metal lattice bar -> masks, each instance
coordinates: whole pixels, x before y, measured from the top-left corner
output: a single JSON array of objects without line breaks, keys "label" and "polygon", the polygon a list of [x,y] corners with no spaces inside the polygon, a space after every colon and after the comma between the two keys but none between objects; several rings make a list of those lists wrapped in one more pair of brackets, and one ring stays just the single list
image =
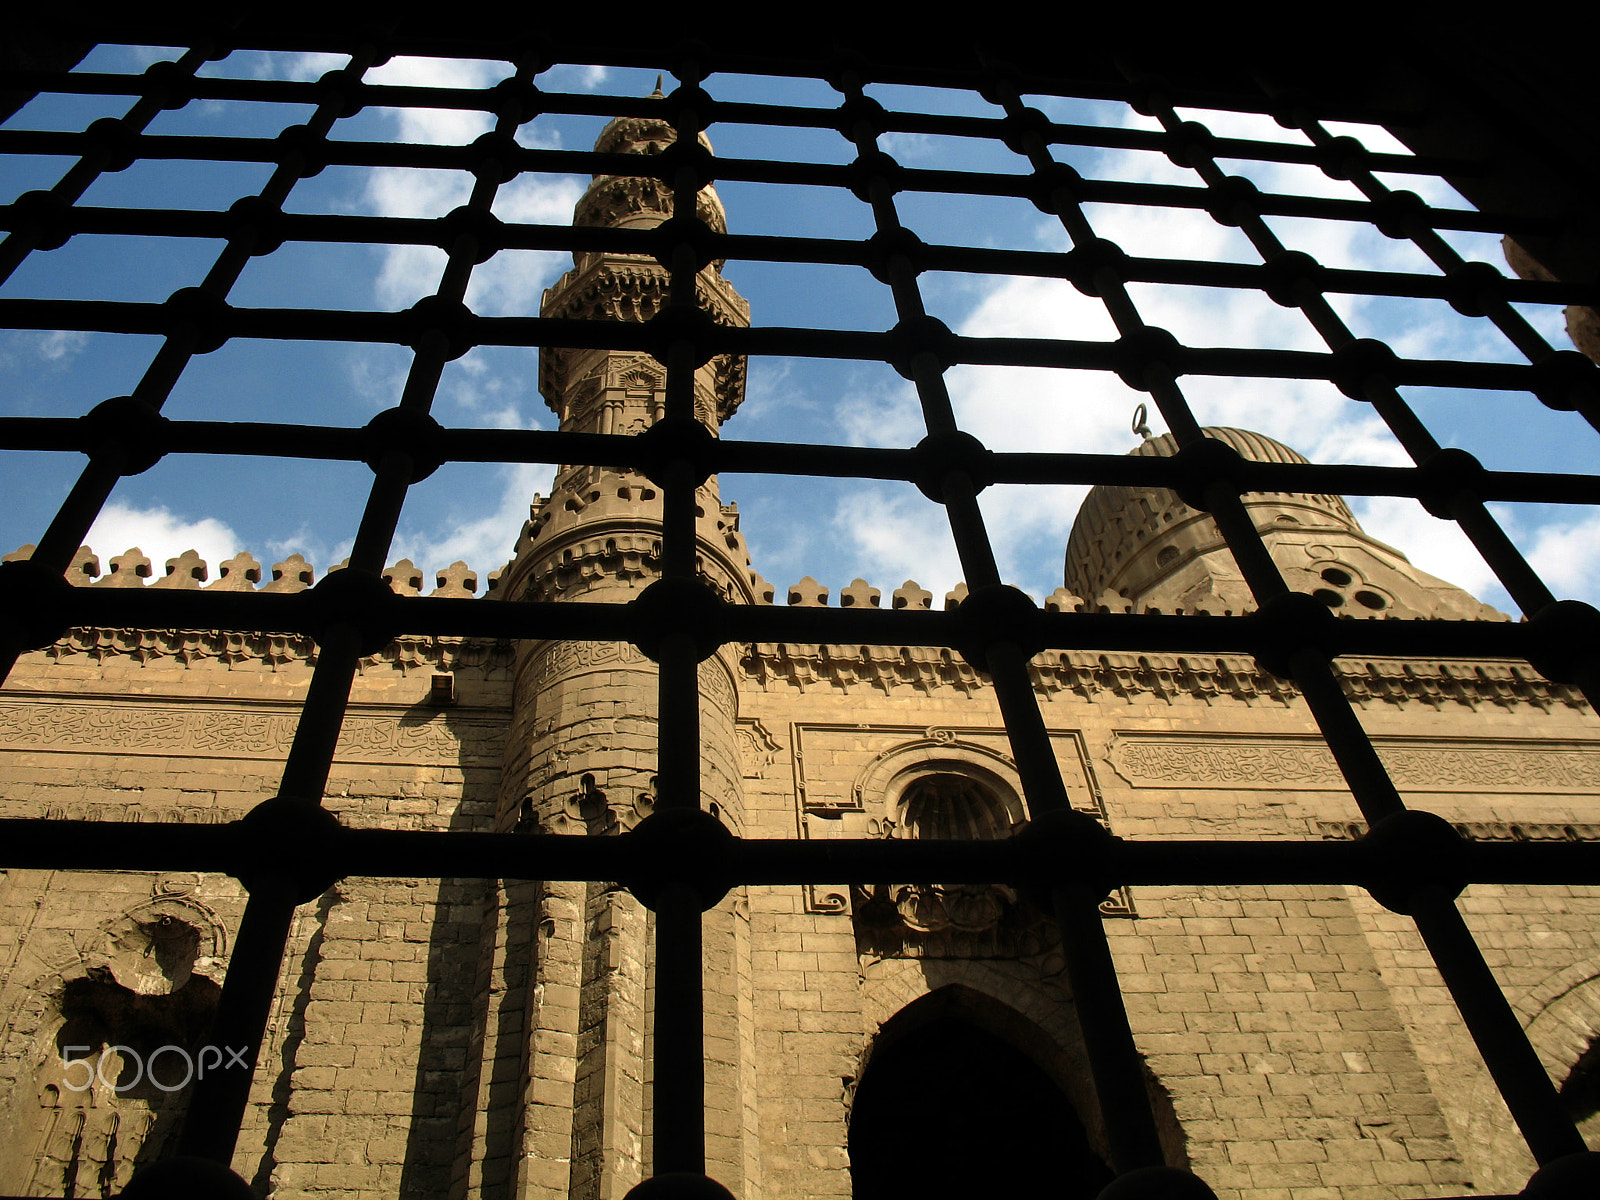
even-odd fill
[{"label": "metal lattice bar", "polygon": [[[654,1170],[706,1174],[705,912],[731,887],[897,877],[1016,883],[1049,900],[1115,1170],[1161,1165],[1163,1145],[1099,905],[1112,886],[1354,884],[1411,917],[1529,1148],[1541,1165],[1584,1150],[1583,1141],[1455,902],[1469,882],[1600,884],[1596,843],[1480,845],[1406,805],[1343,683],[1342,655],[1528,659],[1600,703],[1594,610],[1557,600],[1487,503],[1600,504],[1600,474],[1491,470],[1439,441],[1402,388],[1508,391],[1504,404],[1571,409],[1600,430],[1600,368],[1551,345],[1514,304],[1596,304],[1595,283],[1512,280],[1462,258],[1443,232],[1559,235],[1558,214],[1438,209],[1378,177],[1487,178],[1489,160],[1371,151],[1328,124],[1406,118],[1333,102],[1287,115],[1309,146],[1217,135],[1180,108],[1281,113],[1284,99],[1260,88],[1172,86],[1121,63],[1080,79],[1030,74],[980,54],[978,67],[898,67],[785,53],[573,49],[572,62],[674,68],[681,85],[669,95],[630,99],[541,90],[534,80],[562,56],[523,47],[508,79],[472,90],[363,81],[392,51],[506,58],[505,45],[404,35],[384,46],[317,35],[292,44],[351,53],[350,63],[313,81],[202,78],[214,48],[197,45],[137,76],[30,69],[11,74],[17,89],[135,99],[81,133],[0,130],[0,153],[73,157],[57,184],[0,209],[0,279],[77,236],[224,240],[201,282],[160,302],[0,298],[0,320],[12,328],[159,335],[163,340],[131,393],[86,413],[0,418],[0,449],[87,453],[88,461],[25,564],[10,564],[0,675],[70,627],[288,631],[314,639],[319,651],[275,796],[238,821],[214,826],[0,819],[7,866],[60,869],[228,871],[249,891],[212,1035],[259,1053],[297,907],[348,876],[619,882],[655,914]],[[620,837],[347,829],[322,804],[360,660],[400,633],[540,641],[630,642],[655,663],[658,712],[657,813]],[[699,665],[731,644],[769,642],[946,647],[988,675],[1032,821],[1025,833],[997,843],[725,838],[706,808]],[[1372,832],[1353,842],[1118,839],[1072,805],[1028,667],[1042,650],[1248,653],[1296,688]],[[296,596],[88,591],[61,582],[117,484],[170,453],[366,462],[374,473],[345,571]],[[661,488],[659,578],[631,603],[492,602],[394,596],[381,577],[410,489],[440,464],[471,462],[627,467]],[[969,595],[946,613],[784,608],[731,602],[699,584],[696,517],[710,477],[727,472],[908,482],[943,508]],[[978,496],[992,484],[1168,487],[1215,521],[1258,610],[1228,617],[1095,613],[1045,612],[1005,583]],[[1341,622],[1288,584],[1243,499],[1254,492],[1409,496],[1456,523],[1529,619],[1525,624],[1443,621]],[[896,449],[713,439],[695,415],[695,371],[719,354],[888,364],[913,385],[926,437]],[[648,352],[665,368],[665,415],[645,436],[446,428],[430,415],[447,365],[477,346]],[[398,402],[361,430],[264,421],[169,420],[158,415],[194,359],[236,339],[401,345],[412,353]],[[1180,448],[1174,456],[992,452],[961,428],[946,373],[961,364],[1110,372],[1153,400]],[[1207,434],[1181,381],[1186,376],[1328,382],[1373,408],[1413,467],[1248,462]],[[653,319],[631,322],[474,314],[465,303],[473,270],[507,249],[636,255],[667,272],[668,302]],[[441,248],[447,259],[434,292],[403,313],[228,304],[247,264],[287,243]],[[705,264],[719,260],[862,267],[887,289],[897,324],[889,331],[716,325],[697,294]],[[1098,300],[1118,335],[1111,341],[960,336],[930,314],[920,275],[934,271],[1066,281]],[[1163,284],[1259,293],[1304,315],[1328,351],[1187,346],[1146,322],[1127,285]],[[656,178],[677,198],[674,216],[650,230],[518,223],[493,215],[497,193],[522,174]],[[1405,358],[1351,330],[1329,296],[1438,299],[1493,327],[1527,364]],[[843,190],[871,211],[871,238],[717,233],[694,210],[711,180]],[[296,184],[330,166],[470,172],[470,199],[440,219],[285,213]],[[1073,247],[1065,253],[923,242],[902,220],[897,193],[1026,199],[1058,223]],[[78,204],[98,178],[137,161],[275,164],[267,183],[223,212]],[[1098,234],[1088,206],[1162,207],[1207,215],[1242,232],[1260,263],[1144,257]],[[1266,217],[1369,224],[1416,247],[1442,274],[1333,268],[1286,248]],[[520,146],[516,131],[545,114],[665,119],[677,139],[660,157]],[[494,115],[494,129],[466,146],[408,145],[336,138],[341,122],[376,106]],[[856,153],[848,165],[713,155],[696,140],[714,122],[837,133]],[[308,120],[271,138],[147,133],[159,113],[199,101],[315,106]],[[226,1164],[234,1152],[253,1077],[222,1072],[195,1085],[182,1152]],[[881,142],[890,132],[975,139],[1022,156],[1025,172],[907,167]],[[1088,179],[1056,155],[1061,148],[1140,150],[1194,171],[1201,186]],[[715,98],[717,69],[824,81],[843,97],[837,109]],[[1361,199],[1275,195],[1223,170],[1231,160],[1311,166],[1355,186]],[[876,81],[976,91],[1000,117],[894,112],[867,92]],[[1159,130],[1058,122],[1023,100],[1029,94],[1128,103]],[[285,43],[241,20],[238,44],[271,50]]]}]

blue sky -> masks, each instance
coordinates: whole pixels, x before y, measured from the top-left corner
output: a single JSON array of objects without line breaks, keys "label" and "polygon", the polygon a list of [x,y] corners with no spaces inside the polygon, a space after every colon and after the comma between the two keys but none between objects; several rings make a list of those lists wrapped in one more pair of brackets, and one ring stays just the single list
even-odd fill
[{"label": "blue sky", "polygon": [[[346,556],[371,476],[362,464],[170,455],[146,474],[122,481],[88,541],[103,563],[137,544],[156,566],[192,547],[212,566],[245,549],[264,567],[299,551],[321,571]],[[724,476],[722,498],[739,502],[756,569],[781,591],[809,573],[834,592],[859,575],[887,593],[910,577],[941,596],[959,577],[943,514],[909,485]],[[237,340],[191,363],[164,410],[174,417],[361,425],[397,400],[411,354],[401,347]],[[727,437],[895,446],[913,445],[923,434],[911,386],[883,364],[753,359],[746,405],[725,430]],[[1035,369],[959,367],[948,378],[960,421],[993,449],[1124,452],[1135,445],[1128,420],[1141,397],[1111,375]],[[429,577],[459,558],[485,575],[508,558],[533,493],[549,491],[549,467],[448,465],[410,494],[389,561],[409,556]],[[1325,383],[1187,378],[1181,384],[1203,422],[1257,428],[1321,462],[1407,463],[1376,415]],[[307,305],[399,310],[434,290],[444,254],[431,248],[289,245],[249,264],[229,300],[241,306]],[[160,343],[155,337],[14,330],[0,334],[0,415],[74,415],[133,388]],[[1491,468],[1591,471],[1596,435],[1577,415],[1548,411],[1531,396],[1409,388],[1406,394],[1442,442],[1474,452]],[[201,280],[220,242],[79,235],[59,250],[31,255],[0,295],[158,301]],[[929,310],[964,335],[1114,338],[1102,305],[1060,281],[930,273],[921,278]],[[730,262],[725,275],[750,301],[754,323],[881,330],[896,322],[888,290],[862,269]],[[1130,289],[1146,318],[1191,345],[1324,349],[1304,316],[1251,292],[1135,285]],[[536,351],[480,347],[447,367],[433,414],[449,426],[552,428],[555,419],[537,392]],[[982,496],[1004,575],[1040,599],[1060,584],[1062,553],[1083,488],[992,488]],[[470,179],[460,172],[331,168],[295,186],[288,211],[440,217],[465,199]],[[1461,317],[1443,302],[1333,297],[1353,329],[1415,356],[1522,362],[1490,322]],[[898,197],[903,221],[926,241],[1067,250],[1061,227],[1022,200],[909,194]],[[264,165],[147,161],[97,180],[81,204],[222,209],[266,182]],[[1497,506],[1506,528],[1559,595],[1600,601],[1600,517],[1582,508]],[[863,237],[873,231],[866,206],[842,190],[731,183],[718,186],[734,232]],[[1408,500],[1352,498],[1363,526],[1429,570],[1510,611],[1510,602],[1462,535]],[[1096,205],[1087,212],[1097,231],[1135,254],[1258,263],[1244,236],[1198,212]],[[1436,272],[1416,248],[1351,222],[1268,218],[1281,240],[1329,265]],[[15,501],[0,516],[0,549],[36,540],[82,466],[82,456],[0,453]],[[475,271],[468,303],[485,315],[536,313],[541,292],[570,262],[557,253],[503,253]],[[466,143],[490,127],[486,114],[370,108],[334,126],[335,139]],[[311,106],[200,102],[158,115],[150,133],[271,135],[310,116]],[[844,163],[855,151],[838,133],[720,124],[709,130],[719,154]],[[889,133],[882,145],[908,165],[1027,172],[1027,163],[993,141]],[[506,221],[566,224],[586,179],[523,175],[500,190],[495,212]],[[1195,184],[1199,178],[1154,152],[1055,148],[1086,177]],[[481,88],[511,73],[508,63],[398,59],[366,76],[369,81]],[[77,130],[128,108],[129,97],[45,96],[7,122],[9,128]],[[703,84],[715,97],[834,107],[840,97],[823,83],[718,75]],[[343,57],[237,52],[201,74],[310,80],[344,63]],[[654,88],[654,71],[561,67],[538,78],[541,89],[639,97]],[[1357,198],[1356,190],[1309,167],[1224,162],[1265,190]],[[975,94],[876,85],[868,90],[890,110],[998,115]],[[525,145],[589,148],[604,119],[540,116],[518,133]],[[1119,104],[1030,98],[1058,121],[1154,127]],[[56,182],[72,160],[39,156],[5,161],[0,200]],[[1301,142],[1267,118],[1194,111],[1218,135]],[[100,47],[78,69],[136,72],[177,51]],[[1447,234],[1462,255],[1506,269],[1494,236]],[[1465,203],[1439,181],[1407,175],[1391,180],[1446,208]],[[1553,345],[1568,347],[1558,309],[1522,309]],[[1376,149],[1402,149],[1380,128],[1338,126]]]}]

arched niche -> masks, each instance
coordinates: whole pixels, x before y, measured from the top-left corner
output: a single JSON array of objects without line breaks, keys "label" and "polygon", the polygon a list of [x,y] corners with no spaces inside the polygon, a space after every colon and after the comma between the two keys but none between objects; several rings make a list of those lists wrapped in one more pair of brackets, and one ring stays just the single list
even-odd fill
[{"label": "arched niche", "polygon": [[1029,819],[1015,765],[1002,754],[946,736],[918,739],[878,755],[864,768],[853,784],[855,802],[868,817],[868,836],[973,837],[990,838],[1007,836]]},{"label": "arched niche", "polygon": [[1560,1085],[1560,1094],[1563,1105],[1576,1124],[1590,1151],[1600,1150],[1600,1037],[1596,1037],[1579,1057]]},{"label": "arched niche", "polygon": [[[1588,1110],[1600,1052],[1600,956],[1593,956],[1551,972],[1533,985],[1506,995],[1538,1056],[1592,1150],[1596,1147],[1600,1124]],[[1466,1157],[1483,1189],[1509,1193],[1520,1189],[1537,1165],[1486,1071],[1481,1071],[1471,1086],[1471,1103],[1445,1107],[1454,1141],[1468,1149]]]},{"label": "arched niche", "polygon": [[897,831],[901,836],[929,840],[998,840],[1007,837],[1020,822],[1017,813],[1021,805],[1006,803],[1014,798],[998,779],[970,768],[952,769],[952,764],[932,764],[909,776],[896,792]]},{"label": "arched niche", "polygon": [[1558,1089],[1564,1106],[1592,1151],[1600,1147],[1600,956],[1571,965],[1544,978],[1515,1003],[1523,1017],[1530,1040]]},{"label": "arched niche", "polygon": [[25,1194],[97,1196],[119,1192],[137,1166],[157,1158],[185,1109],[194,1055],[213,1018],[227,955],[226,931],[216,913],[195,896],[199,882],[177,877],[158,877],[153,897],[107,920],[88,944],[38,977],[9,1015],[5,1064],[18,1072],[18,1082],[0,1127],[0,1190]]},{"label": "arched niche", "polygon": [[855,1200],[935,1200],[939,1197],[1049,1195],[1064,1200],[1094,1197],[1112,1176],[1103,1147],[1087,1130],[1094,1126],[1092,1088],[1065,1063],[1066,1056],[1046,1033],[1011,1007],[962,985],[947,985],[912,1002],[884,1024],[871,1043],[851,1103],[848,1143]]},{"label": "arched niche", "polygon": [[[1005,839],[1026,824],[1026,810],[1008,761],[989,751],[947,742],[932,742],[902,747],[876,760],[858,783],[858,794],[868,797],[863,810],[879,813],[870,826],[878,836],[923,840],[980,841]],[[888,881],[852,885],[852,909],[859,953],[877,956],[977,956],[1039,953],[1052,938],[1043,914],[1021,902],[1016,889],[1001,883],[947,884],[928,880]]]}]

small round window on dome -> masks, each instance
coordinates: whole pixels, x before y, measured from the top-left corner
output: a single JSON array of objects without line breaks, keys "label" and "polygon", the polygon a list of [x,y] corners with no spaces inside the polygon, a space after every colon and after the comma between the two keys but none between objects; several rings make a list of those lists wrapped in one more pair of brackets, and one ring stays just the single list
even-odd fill
[{"label": "small round window on dome", "polygon": [[1331,608],[1336,608],[1342,605],[1344,599],[1342,595],[1330,589],[1322,588],[1312,592],[1313,597]]},{"label": "small round window on dome", "polygon": [[1386,607],[1387,602],[1384,597],[1370,590],[1361,590],[1354,593],[1354,599],[1359,603],[1367,608],[1374,610],[1380,610]]},{"label": "small round window on dome", "polygon": [[1351,575],[1344,570],[1334,567],[1329,567],[1321,570],[1321,578],[1337,587],[1348,586],[1352,581]]},{"label": "small round window on dome", "polygon": [[1300,524],[1299,520],[1295,517],[1286,513],[1278,513],[1274,519],[1275,523],[1294,525]]},{"label": "small round window on dome", "polygon": [[1180,552],[1177,547],[1172,546],[1162,547],[1157,556],[1157,562],[1159,566],[1165,567],[1177,561],[1180,556]]}]

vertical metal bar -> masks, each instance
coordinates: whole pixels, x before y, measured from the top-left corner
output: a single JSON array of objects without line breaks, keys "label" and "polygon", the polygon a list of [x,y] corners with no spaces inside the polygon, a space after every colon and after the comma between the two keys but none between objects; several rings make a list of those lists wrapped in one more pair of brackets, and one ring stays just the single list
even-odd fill
[{"label": "vertical metal bar", "polygon": [[179,1139],[179,1152],[227,1164],[231,1161],[257,1066],[295,907],[294,881],[288,874],[273,872],[254,877],[223,984],[210,1034],[198,1057],[203,1064],[213,1049],[219,1068],[196,1078]]},{"label": "vertical metal bar", "polygon": [[658,725],[658,802],[667,808],[696,809],[700,807],[699,784],[700,756],[700,718],[698,696],[697,656],[693,644],[683,635],[664,637],[658,669],[659,708]]},{"label": "vertical metal bar", "polygon": [[[250,1063],[256,1062],[295,906],[296,879],[276,872],[250,878],[250,894],[235,953],[224,981],[213,1037],[234,1037],[250,1047]],[[293,804],[321,805],[359,656],[359,630],[337,625],[322,635],[321,649],[280,782],[279,796]],[[387,450],[379,461],[351,553],[349,570],[381,572],[402,509],[414,464],[410,448]],[[198,1091],[186,1118],[182,1141],[185,1151],[227,1161],[236,1140],[252,1072],[239,1071],[240,1079],[220,1083],[203,1100]],[[426,413],[431,406],[448,350],[440,333],[425,335],[414,356],[401,401],[403,407]],[[457,294],[464,290],[473,264],[459,259],[453,247],[443,278]],[[329,100],[319,108],[315,134],[325,137],[343,100]],[[485,207],[492,200],[493,188],[476,189]],[[183,368],[176,363],[172,378]]]},{"label": "vertical metal bar", "polygon": [[[1453,902],[1428,902],[1414,916],[1486,1064],[1540,1163],[1585,1147]],[[1323,654],[1304,648],[1291,654],[1294,676],[1361,809],[1371,823],[1404,810],[1404,804]],[[1477,498],[1460,494],[1452,503],[1452,514],[1526,610],[1536,611],[1554,599]],[[1208,490],[1207,503],[1258,602],[1286,591],[1283,579],[1237,495],[1218,487]],[[1438,445],[1387,381],[1370,389],[1370,398],[1419,460]],[[1265,259],[1282,248],[1258,214],[1240,223]],[[1323,299],[1317,327],[1348,339],[1348,332]],[[1211,187],[1219,183],[1223,174],[1207,155],[1196,166]],[[1181,121],[1170,105],[1161,105],[1157,113],[1170,134],[1177,132]],[[1385,188],[1365,172],[1368,191]]]},{"label": "vertical metal bar", "polygon": [[278,795],[317,806],[325,792],[359,658],[354,631],[346,628],[327,632],[319,646],[319,657],[313,672],[281,777]]},{"label": "vertical metal bar", "polygon": [[[1116,1166],[1120,1171],[1162,1164],[1163,1156],[1143,1073],[1098,909],[1099,899],[1057,887],[1052,898],[1062,935],[1068,976]],[[1069,804],[1021,647],[997,637],[986,646],[987,663],[1033,815],[1065,809]],[[971,477],[954,470],[942,482],[942,498],[968,586],[974,589],[998,585],[1001,579]],[[956,431],[958,427],[941,367],[926,351],[915,358],[912,373],[929,435]],[[894,259],[888,268],[898,316],[903,324],[926,314],[914,270],[904,259]],[[890,188],[880,180],[873,184],[870,197],[878,230],[887,235],[901,228]],[[856,123],[854,139],[862,156],[879,152],[875,135],[865,121]],[[864,97],[858,82],[845,93],[858,102]],[[1180,399],[1177,418],[1188,411]]]},{"label": "vertical metal bar", "polygon": [[702,913],[698,892],[683,883],[664,886],[657,899],[655,917],[656,939],[655,1056],[653,1112],[655,1173],[684,1172],[703,1174],[705,1170],[704,1065],[704,1032],[702,986]]},{"label": "vertical metal bar", "polygon": [[[699,895],[686,878],[664,884],[655,903],[655,1011],[652,1116],[655,1173],[705,1173],[705,1065],[702,910]],[[701,804],[698,656],[689,634],[672,630],[662,637],[658,673],[658,793],[666,810],[699,811]],[[696,570],[698,483],[690,463],[677,459],[664,465],[662,484],[662,579],[693,580]],[[667,348],[664,421],[694,421],[694,392],[697,356],[689,341],[676,341]],[[698,262],[691,246],[681,244],[670,253],[669,306],[676,311],[697,309]],[[699,196],[693,173],[683,169],[674,181],[673,212],[693,211]],[[699,130],[676,126],[677,139],[696,139]],[[675,871],[690,872],[691,864],[672,864]]]},{"label": "vertical metal bar", "polygon": [[1075,888],[1053,888],[1054,913],[1060,929],[1073,1002],[1104,1122],[1114,1168],[1120,1173],[1147,1166],[1163,1165],[1164,1158],[1144,1077],[1142,1061],[1133,1038],[1096,897],[1088,897]]},{"label": "vertical metal bar", "polygon": [[[91,458],[35,549],[34,561],[64,573],[121,476],[116,464]],[[194,331],[181,327],[166,338],[132,393],[134,397],[159,412],[196,351]],[[218,255],[200,288],[220,301],[225,299],[251,255],[231,240]],[[274,209],[280,209],[299,176],[286,162],[278,165],[257,197]],[[55,192],[71,202],[81,196],[101,171],[82,160],[57,184]],[[308,137],[324,138],[339,116],[343,100],[331,98],[320,104],[307,124]],[[161,108],[147,96],[142,96],[123,120],[134,133],[143,129]],[[190,78],[210,54],[193,48],[178,59],[178,68]],[[375,54],[368,46],[351,59],[357,77],[371,65]],[[0,684],[15,663],[0,657]],[[4,245],[0,247],[0,263],[9,262]],[[14,263],[0,274],[2,280]]]},{"label": "vertical metal bar", "polygon": [[1293,653],[1290,660],[1296,684],[1322,733],[1360,810],[1370,824],[1374,825],[1385,817],[1403,812],[1405,806],[1393,782],[1331,669],[1331,660],[1314,650],[1304,649]]}]

